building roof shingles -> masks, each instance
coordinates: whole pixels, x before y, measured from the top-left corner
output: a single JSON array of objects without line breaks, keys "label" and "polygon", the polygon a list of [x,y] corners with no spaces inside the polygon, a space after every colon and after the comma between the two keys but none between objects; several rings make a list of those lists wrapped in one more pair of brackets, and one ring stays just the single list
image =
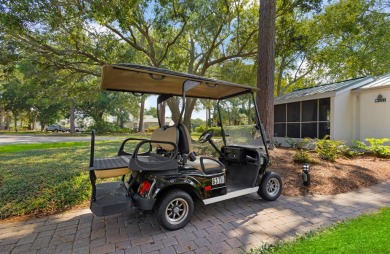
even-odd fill
[{"label": "building roof shingles", "polygon": [[356,90],[361,89],[375,88],[385,86],[389,86],[390,84],[390,73],[387,73],[387,74],[380,76],[379,77],[375,79],[375,81],[369,83],[358,88],[356,88]]},{"label": "building roof shingles", "polygon": [[275,102],[277,102],[291,99],[306,96],[310,96],[323,93],[336,91],[336,92],[357,84],[358,83],[367,79],[372,78],[371,76],[367,77],[364,77],[352,79],[334,83],[317,86],[309,88],[302,89],[296,90],[290,93],[286,94],[280,96],[275,98]]}]

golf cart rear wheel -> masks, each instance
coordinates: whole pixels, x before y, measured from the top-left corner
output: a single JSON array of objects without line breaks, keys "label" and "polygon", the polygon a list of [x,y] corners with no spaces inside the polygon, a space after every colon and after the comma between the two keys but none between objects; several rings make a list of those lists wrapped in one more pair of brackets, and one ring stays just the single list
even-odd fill
[{"label": "golf cart rear wheel", "polygon": [[172,230],[180,229],[186,225],[190,220],[192,216],[194,210],[194,206],[192,197],[186,192],[181,190],[173,190],[166,193],[160,197],[155,209],[154,213],[156,218],[159,223],[167,229]]},{"label": "golf cart rear wheel", "polygon": [[273,201],[275,200],[281,195],[282,191],[282,181],[281,177],[277,174],[273,172],[266,172],[262,179],[258,192],[257,192],[260,197],[264,199],[269,201]]}]

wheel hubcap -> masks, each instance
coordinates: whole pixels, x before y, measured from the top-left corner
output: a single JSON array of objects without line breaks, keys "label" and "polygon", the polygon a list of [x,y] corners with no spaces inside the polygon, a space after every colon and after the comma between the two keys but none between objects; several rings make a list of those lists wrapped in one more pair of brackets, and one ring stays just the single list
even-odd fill
[{"label": "wheel hubcap", "polygon": [[167,221],[171,224],[178,224],[185,220],[187,217],[189,210],[187,201],[182,198],[176,198],[169,203],[166,209],[165,214]]},{"label": "wheel hubcap", "polygon": [[266,189],[269,195],[273,196],[277,195],[280,189],[280,185],[279,181],[275,178],[272,178],[267,182]]}]

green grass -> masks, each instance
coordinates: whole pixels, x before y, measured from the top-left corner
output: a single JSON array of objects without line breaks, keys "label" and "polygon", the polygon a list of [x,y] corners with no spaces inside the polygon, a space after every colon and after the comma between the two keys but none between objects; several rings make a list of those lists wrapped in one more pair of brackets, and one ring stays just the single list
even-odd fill
[{"label": "green grass", "polygon": [[[89,151],[89,142],[66,142],[64,143],[53,143],[18,145],[7,145],[2,147],[0,165],[0,218],[4,218],[21,215],[40,214],[38,215],[49,214],[67,209],[75,205],[80,204],[88,200],[90,196],[90,185],[88,173]],[[115,156],[122,141],[118,140],[116,141],[96,141],[95,154],[96,157],[110,156]],[[127,148],[130,152],[137,142],[131,142]]]},{"label": "green grass", "polygon": [[360,216],[360,217],[346,221],[328,229],[326,229],[317,233],[312,233],[305,236],[301,237],[294,241],[251,252],[264,254],[273,253],[283,254],[286,253],[390,253],[390,244],[389,240],[390,232],[390,208],[383,208],[378,213]]},{"label": "green grass", "polygon": [[76,147],[80,147],[89,146],[90,142],[61,142],[47,143],[27,144],[16,144],[6,145],[0,146],[0,153],[12,153],[31,150],[45,149],[56,148]]}]

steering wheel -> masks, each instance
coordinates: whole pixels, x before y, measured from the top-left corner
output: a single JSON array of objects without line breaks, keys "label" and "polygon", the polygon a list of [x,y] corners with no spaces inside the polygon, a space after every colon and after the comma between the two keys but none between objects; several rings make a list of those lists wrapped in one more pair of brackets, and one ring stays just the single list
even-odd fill
[{"label": "steering wheel", "polygon": [[201,135],[198,140],[199,143],[204,143],[209,141],[212,137],[214,133],[214,130],[210,129],[208,130],[201,134]]}]

